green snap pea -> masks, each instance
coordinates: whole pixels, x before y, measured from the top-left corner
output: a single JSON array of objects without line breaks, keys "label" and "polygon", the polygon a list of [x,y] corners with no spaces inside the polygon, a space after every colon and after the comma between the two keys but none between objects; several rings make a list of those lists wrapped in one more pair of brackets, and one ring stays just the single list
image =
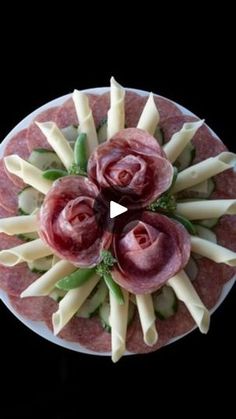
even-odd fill
[{"label": "green snap pea", "polygon": [[124,299],[122,291],[119,285],[114,281],[112,277],[109,273],[105,273],[103,276],[103,278],[106,284],[110,291],[116,299],[119,304],[124,304]]},{"label": "green snap pea", "polygon": [[49,169],[45,171],[44,171],[42,176],[46,179],[51,180],[55,180],[61,177],[67,176],[68,174],[65,170],[57,169]]},{"label": "green snap pea", "polygon": [[70,290],[81,286],[91,278],[95,273],[95,268],[87,268],[85,269],[79,269],[67,276],[66,276],[58,281],[56,285],[57,288],[68,291]]},{"label": "green snap pea", "polygon": [[87,154],[86,145],[87,137],[86,133],[81,133],[78,137],[75,143],[74,152],[74,158],[76,165],[78,165],[81,170],[86,172],[87,168]]}]

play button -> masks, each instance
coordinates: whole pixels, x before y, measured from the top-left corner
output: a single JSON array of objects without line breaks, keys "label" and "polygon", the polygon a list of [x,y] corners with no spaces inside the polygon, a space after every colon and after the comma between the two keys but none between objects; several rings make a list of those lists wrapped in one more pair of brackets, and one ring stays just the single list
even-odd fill
[{"label": "play button", "polygon": [[114,218],[127,211],[128,209],[125,207],[121,205],[116,202],[112,201],[110,201],[110,218]]}]

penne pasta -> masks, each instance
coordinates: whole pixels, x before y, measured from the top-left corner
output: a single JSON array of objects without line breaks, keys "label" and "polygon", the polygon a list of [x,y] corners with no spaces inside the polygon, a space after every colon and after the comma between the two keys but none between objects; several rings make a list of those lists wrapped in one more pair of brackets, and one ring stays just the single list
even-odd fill
[{"label": "penne pasta", "polygon": [[126,336],[128,320],[129,295],[126,290],[122,289],[124,300],[124,304],[118,304],[116,299],[111,292],[109,293],[110,299],[110,317],[111,333],[112,355],[112,361],[117,362],[123,355],[126,349]]},{"label": "penne pasta", "polygon": [[9,172],[14,174],[22,179],[26,184],[30,185],[36,189],[46,195],[52,185],[52,181],[43,178],[43,172],[39,169],[29,163],[17,155],[11,155],[4,158],[4,162],[6,167]]},{"label": "penne pasta", "polygon": [[178,157],[182,152],[186,146],[190,141],[193,137],[197,131],[202,125],[204,123],[204,119],[196,122],[188,122],[183,124],[183,126],[180,131],[176,132],[171,138],[169,142],[165,144],[163,148],[165,152],[167,157],[172,163],[175,162]]},{"label": "penne pasta", "polygon": [[48,256],[52,254],[52,250],[40,239],[37,239],[9,249],[0,251],[0,264],[10,267],[22,262],[31,262],[36,259],[42,258]]},{"label": "penne pasta", "polygon": [[62,278],[67,275],[68,275],[77,269],[75,266],[64,260],[61,260],[54,265],[50,269],[25,289],[21,294],[21,298],[28,297],[40,296],[44,296],[49,295],[54,288],[56,283]]},{"label": "penne pasta", "polygon": [[154,311],[153,302],[151,294],[146,294],[142,295],[136,295],[136,299],[139,315],[142,328],[144,341],[148,346],[152,346],[156,343],[158,339],[158,335],[155,322],[156,318]]},{"label": "penne pasta", "polygon": [[216,244],[207,240],[200,238],[196,236],[191,236],[191,251],[208,258],[216,262],[217,263],[224,263],[230,266],[236,266],[236,253],[222,246]]},{"label": "penne pasta", "polygon": [[99,280],[99,276],[95,274],[90,280],[83,285],[77,288],[69,290],[64,298],[60,301],[58,310],[54,313],[52,317],[53,329],[55,335],[57,335],[79,309],[89,295],[97,284]]},{"label": "penne pasta", "polygon": [[188,202],[182,203],[178,203],[176,208],[176,212],[181,215],[191,220],[198,220],[214,218],[218,218],[226,214],[231,215],[236,214],[236,199],[227,199],[223,200],[206,200]]},{"label": "penne pasta", "polygon": [[113,76],[110,81],[111,88],[110,89],[110,108],[108,112],[107,129],[107,139],[111,138],[112,136],[125,127],[125,109],[124,105],[125,95],[125,91],[122,86],[115,81]]},{"label": "penne pasta", "polygon": [[22,215],[22,216],[11,217],[5,218],[0,219],[0,233],[4,233],[10,235],[21,234],[25,233],[36,232],[38,229],[37,215],[25,215],[27,216]]},{"label": "penne pasta", "polygon": [[47,139],[48,142],[54,150],[57,155],[62,162],[66,169],[69,170],[74,161],[74,154],[72,149],[69,143],[60,130],[54,122],[35,122]]},{"label": "penne pasta", "polygon": [[208,309],[204,305],[198,295],[195,289],[190,280],[184,271],[181,271],[175,276],[168,280],[168,284],[172,287],[178,299],[184,303],[195,321],[200,330],[204,334],[208,332],[210,323],[210,315]]},{"label": "penne pasta", "polygon": [[86,133],[87,137],[87,145],[88,157],[98,145],[97,133],[91,109],[90,110],[88,99],[86,95],[82,93],[75,89],[72,96],[74,102],[76,111],[80,125],[79,126],[79,133]]},{"label": "penne pasta", "polygon": [[209,158],[199,163],[189,167],[178,174],[177,179],[173,188],[173,193],[176,193],[197,184],[202,182],[205,180],[210,178],[215,175],[233,167],[236,163],[236,155],[233,153],[227,152],[223,152],[218,155],[214,157]]},{"label": "penne pasta", "polygon": [[150,94],[143,110],[138,123],[137,128],[144,130],[148,132],[152,135],[154,134],[157,126],[160,120],[160,116],[153,97],[153,93],[150,93]]}]

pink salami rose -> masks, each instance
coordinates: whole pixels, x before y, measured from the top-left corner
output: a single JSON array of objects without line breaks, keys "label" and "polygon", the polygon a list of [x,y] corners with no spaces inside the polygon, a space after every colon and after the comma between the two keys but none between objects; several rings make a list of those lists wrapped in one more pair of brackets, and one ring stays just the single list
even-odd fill
[{"label": "pink salami rose", "polygon": [[121,233],[116,235],[113,240],[113,248],[118,263],[112,274],[115,281],[130,292],[137,294],[151,293],[161,287],[167,280],[173,276],[185,266],[190,256],[190,239],[189,235],[183,226],[177,222],[161,214],[144,211],[138,222],[134,219],[121,227]]},{"label": "pink salami rose", "polygon": [[[109,247],[111,242],[111,234],[100,227],[98,218],[95,219],[94,206],[95,199],[98,194],[98,190],[96,186],[86,178],[81,176],[67,176],[57,180],[52,187],[46,196],[40,212],[40,236],[52,249],[54,253],[60,257],[69,261],[76,266],[81,267],[94,266],[100,262],[100,251]],[[101,215],[103,218],[103,212],[100,207]]]},{"label": "pink salami rose", "polygon": [[[118,193],[124,203],[130,208],[145,207],[153,201],[169,188],[171,184],[173,175],[173,168],[155,138],[146,132],[136,128],[129,128],[120,131],[108,141],[98,146],[90,158],[88,164],[88,172],[89,176],[100,188],[113,190]],[[125,197],[129,197],[129,203],[125,201]]]}]

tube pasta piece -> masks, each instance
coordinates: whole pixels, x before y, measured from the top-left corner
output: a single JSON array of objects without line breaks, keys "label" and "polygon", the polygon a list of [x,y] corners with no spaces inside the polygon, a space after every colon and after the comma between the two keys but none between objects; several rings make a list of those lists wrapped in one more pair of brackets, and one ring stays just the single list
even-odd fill
[{"label": "tube pasta piece", "polygon": [[20,234],[34,232],[38,230],[37,216],[35,215],[30,215],[24,216],[20,216],[4,218],[0,219],[0,233],[4,233],[10,235]]},{"label": "tube pasta piece", "polygon": [[88,99],[86,95],[82,93],[77,90],[74,90],[72,97],[75,105],[76,111],[80,125],[79,126],[79,133],[87,133],[87,143],[88,157],[98,145],[97,133],[91,109],[90,110]]},{"label": "tube pasta piece", "polygon": [[222,246],[216,244],[207,240],[195,236],[191,236],[191,251],[201,255],[210,259],[217,263],[224,263],[230,266],[236,266],[236,253]]},{"label": "tube pasta piece", "polygon": [[74,156],[73,151],[69,143],[60,130],[54,122],[35,122],[38,127],[39,127],[41,131],[45,136],[48,142],[54,150],[55,152],[58,156],[67,170],[70,168],[74,161]]},{"label": "tube pasta piece", "polygon": [[148,132],[152,135],[153,135],[160,120],[160,116],[153,97],[153,93],[150,93],[149,97],[146,103],[139,120],[137,127]]},{"label": "tube pasta piece", "polygon": [[125,125],[125,112],[124,108],[125,90],[121,85],[117,83],[113,76],[110,81],[111,88],[110,93],[110,101],[111,105],[108,112],[107,131],[107,138],[109,139],[119,131],[123,129]]},{"label": "tube pasta piece", "polygon": [[152,346],[157,342],[158,338],[158,334],[156,328],[155,321],[156,319],[154,311],[153,302],[151,294],[144,294],[142,295],[136,295],[136,300],[140,319],[143,333],[144,341],[148,346]]},{"label": "tube pasta piece", "polygon": [[197,184],[202,182],[207,179],[215,175],[233,167],[236,163],[236,155],[233,153],[227,152],[223,152],[215,157],[211,157],[195,165],[191,166],[179,173],[175,184],[173,187],[173,193],[176,193]]},{"label": "tube pasta piece", "polygon": [[0,264],[10,267],[22,262],[31,262],[36,259],[42,258],[48,256],[52,254],[52,250],[46,245],[44,243],[40,238],[35,240],[31,241],[18,246],[14,247],[10,249],[0,251]]},{"label": "tube pasta piece", "polygon": [[172,287],[178,299],[184,303],[195,321],[200,330],[204,334],[208,332],[210,323],[210,314],[208,310],[204,305],[198,295],[190,280],[184,271],[181,271],[175,276],[168,280],[168,284]]},{"label": "tube pasta piece", "polygon": [[30,185],[36,189],[46,195],[52,185],[52,181],[44,179],[42,175],[43,173],[42,171],[29,163],[17,155],[11,155],[4,158],[4,162],[6,167],[9,172],[14,174],[21,178],[26,184]]},{"label": "tube pasta piece", "polygon": [[186,146],[190,141],[193,137],[197,131],[202,125],[204,123],[204,119],[196,122],[188,122],[183,124],[183,126],[180,131],[176,132],[171,138],[170,140],[163,148],[166,154],[168,159],[173,163],[178,157],[182,152]]},{"label": "tube pasta piece", "polygon": [[112,356],[112,361],[117,362],[123,355],[126,349],[126,336],[128,320],[128,314],[129,296],[126,290],[122,289],[124,300],[124,304],[119,304],[116,299],[111,292],[109,293],[110,299],[110,316],[111,334]]},{"label": "tube pasta piece", "polygon": [[80,287],[68,291],[64,298],[60,301],[58,310],[54,313],[52,317],[53,329],[55,335],[57,335],[79,309],[99,281],[99,277],[95,274],[90,280]]},{"label": "tube pasta piece", "polygon": [[73,272],[76,268],[75,266],[64,260],[61,260],[54,265],[53,265],[51,269],[41,276],[35,281],[27,288],[21,293],[21,298],[27,297],[40,296],[44,296],[49,295],[54,288],[56,283],[62,278],[67,275]]},{"label": "tube pasta piece", "polygon": [[178,203],[176,209],[177,213],[191,220],[198,220],[214,218],[218,218],[226,214],[231,215],[236,214],[236,199],[227,199],[223,200],[205,200],[181,203]]}]

